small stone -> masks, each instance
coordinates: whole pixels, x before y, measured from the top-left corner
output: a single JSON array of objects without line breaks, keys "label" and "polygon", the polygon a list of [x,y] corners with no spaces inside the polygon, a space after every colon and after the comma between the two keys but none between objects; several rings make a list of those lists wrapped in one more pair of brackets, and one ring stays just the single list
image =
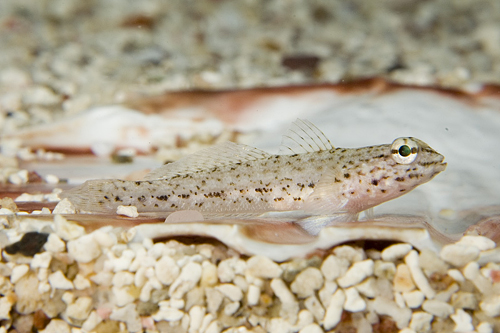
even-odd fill
[{"label": "small stone", "polygon": [[322,333],[324,332],[318,324],[312,323],[302,328],[299,332],[300,333]]},{"label": "small stone", "polygon": [[10,280],[12,284],[16,284],[22,277],[26,275],[26,274],[29,270],[29,266],[24,264],[20,265],[18,265],[13,268],[11,273]]},{"label": "small stone", "polygon": [[329,281],[325,282],[323,287],[319,292],[318,294],[322,303],[325,308],[328,307],[329,303],[334,292],[338,289],[338,285],[334,282],[332,281]]},{"label": "small stone", "polygon": [[391,317],[395,321],[398,328],[401,329],[407,327],[410,320],[412,316],[412,311],[408,308],[400,308],[395,302],[388,299],[384,297],[376,297],[372,304],[374,311],[380,315],[387,315]]},{"label": "small stone", "polygon": [[321,266],[321,271],[323,275],[327,281],[332,281],[345,274],[349,266],[349,262],[346,258],[340,259],[333,255],[329,255],[323,262]]},{"label": "small stone", "polygon": [[162,301],[159,304],[160,307],[157,313],[153,314],[152,317],[157,322],[162,320],[169,321],[177,321],[181,320],[184,315],[184,312],[180,310],[173,308],[169,307],[167,302]]},{"label": "small stone", "polygon": [[80,274],[77,274],[74,279],[73,282],[75,289],[80,290],[84,290],[91,287],[91,285],[90,281]]},{"label": "small stone", "polygon": [[92,234],[88,234],[81,237],[77,239],[72,240],[67,243],[68,254],[74,259],[78,262],[84,263],[88,263],[100,256],[101,250],[98,244],[94,239]]},{"label": "small stone", "polygon": [[274,293],[279,299],[281,301],[281,305],[280,316],[288,321],[289,323],[294,324],[297,319],[297,315],[299,311],[299,305],[297,301],[294,296],[287,287],[285,283],[280,279],[276,278],[271,281],[270,286]]},{"label": "small stone", "polygon": [[360,248],[355,248],[351,246],[345,245],[343,246],[339,246],[334,248],[333,253],[340,259],[347,259],[349,262],[353,263],[361,261],[367,258],[366,257],[364,250]]},{"label": "small stone", "polygon": [[388,247],[381,252],[381,258],[385,261],[389,261],[393,262],[404,257],[405,256],[411,251],[413,247],[409,244],[395,244]]},{"label": "small stone", "polygon": [[52,319],[47,326],[46,326],[44,330],[38,331],[41,333],[70,333],[71,329],[68,323],[67,324],[64,320],[58,319]]},{"label": "small stone", "polygon": [[118,309],[114,309],[110,315],[109,319],[125,322],[127,326],[127,330],[130,332],[135,332],[142,331],[142,326],[140,318],[136,310],[136,304],[130,304]]},{"label": "small stone", "polygon": [[0,320],[11,320],[10,313],[12,307],[15,303],[15,298],[13,297],[3,296],[1,297],[0,298]]},{"label": "small stone", "polygon": [[394,263],[392,262],[385,262],[380,260],[376,260],[374,266],[374,275],[377,277],[385,279],[390,280],[392,281],[396,272],[396,267]]},{"label": "small stone", "polygon": [[405,264],[399,264],[397,267],[393,282],[394,290],[397,292],[407,292],[411,291],[415,288],[415,284],[413,282],[410,271],[407,265]]},{"label": "small stone", "polygon": [[413,281],[424,294],[428,300],[434,298],[436,293],[430,285],[427,279],[420,268],[418,254],[415,250],[411,250],[405,258],[405,262],[409,269],[412,276]]},{"label": "small stone", "polygon": [[357,284],[364,280],[367,277],[373,274],[373,270],[374,264],[373,260],[368,259],[362,261],[356,262],[349,268],[345,275],[337,279],[338,285],[344,288],[352,286]]},{"label": "small stone", "polygon": [[189,311],[190,324],[189,325],[189,332],[196,332],[200,331],[200,328],[202,324],[203,319],[205,315],[206,311],[205,307],[197,306],[193,306]]},{"label": "small stone", "polygon": [[451,296],[451,305],[455,308],[463,309],[476,310],[478,305],[478,302],[476,297],[473,293],[469,292],[459,291]]},{"label": "small stone", "polygon": [[44,245],[44,249],[49,252],[56,253],[64,252],[66,249],[66,243],[63,241],[61,239],[56,233],[50,233],[48,237],[47,241]]},{"label": "small stone", "polygon": [[472,282],[481,293],[486,294],[490,293],[491,289],[492,289],[492,285],[491,281],[480,273],[479,266],[477,262],[471,262],[463,268],[463,274],[465,278]]},{"label": "small stone", "polygon": [[418,290],[413,290],[415,291],[407,292],[403,292],[402,295],[404,300],[406,304],[409,308],[419,308],[422,304],[425,298],[425,296],[422,292]]},{"label": "small stone", "polygon": [[258,255],[259,256],[254,256],[248,259],[245,274],[255,277],[260,278],[265,278],[269,279],[278,278],[282,273],[282,268],[274,262],[267,257]]},{"label": "small stone", "polygon": [[355,286],[358,291],[362,294],[368,298],[373,298],[377,295],[376,282],[375,278],[373,277],[369,277],[359,284]]},{"label": "small stone", "polygon": [[304,301],[304,306],[312,313],[315,318],[317,322],[319,322],[323,319],[325,315],[325,311],[320,302],[314,295],[309,297]]},{"label": "small stone", "polygon": [[[17,172],[10,175],[9,175],[8,179],[11,184],[19,185],[24,184],[26,184],[28,181],[28,171],[26,170],[21,170]],[[17,199],[14,201],[22,201]]]},{"label": "small stone", "polygon": [[125,206],[121,205],[117,207],[116,214],[134,218],[139,216],[139,214],[136,206]]},{"label": "small stone", "polygon": [[238,259],[235,257],[233,257],[228,259],[222,260],[219,264],[217,268],[218,277],[221,283],[233,282],[231,281],[235,278],[235,273],[233,269],[234,261]]},{"label": "small stone", "polygon": [[48,252],[44,252],[39,254],[35,254],[31,263],[30,266],[32,269],[39,268],[48,268],[52,259],[52,254]]},{"label": "small stone", "polygon": [[112,285],[118,288],[120,288],[124,286],[131,285],[134,281],[134,274],[131,273],[126,271],[121,271],[116,273],[113,277],[112,281]]},{"label": "small stone", "polygon": [[89,332],[94,330],[103,320],[97,313],[96,311],[92,311],[89,316],[84,322],[82,325],[82,330]]},{"label": "small stone", "polygon": [[73,283],[65,277],[63,273],[59,270],[49,275],[48,278],[49,283],[53,289],[57,289],[68,290],[74,289]]},{"label": "small stone", "polygon": [[431,322],[433,318],[433,316],[432,315],[422,311],[418,311],[414,313],[413,313],[409,327],[415,331],[416,332],[427,332],[431,330]]},{"label": "small stone", "polygon": [[455,325],[454,332],[470,332],[474,330],[474,326],[472,324],[472,319],[470,315],[466,312],[461,309],[456,309],[455,314],[451,315],[451,319],[455,322]]},{"label": "small stone", "polygon": [[447,317],[454,313],[454,311],[453,307],[449,304],[445,302],[433,299],[434,300],[427,300],[423,302],[422,307],[423,310],[435,316],[443,318]]},{"label": "small stone", "polygon": [[454,243],[456,244],[466,246],[472,246],[476,248],[480,251],[484,251],[493,249],[496,245],[494,241],[487,237],[481,236],[464,235],[458,242]]},{"label": "small stone", "polygon": [[236,286],[232,284],[224,284],[214,287],[232,301],[238,301],[238,302],[243,298],[243,294],[241,290]]},{"label": "small stone", "polygon": [[225,305],[223,313],[228,316],[232,316],[239,308],[240,307],[240,303],[238,302],[232,302]]},{"label": "small stone", "polygon": [[309,267],[297,275],[294,281],[291,285],[291,290],[300,298],[305,298],[313,295],[315,291],[321,288],[323,284],[323,277],[319,269],[313,267]]},{"label": "small stone", "polygon": [[345,304],[344,305],[344,309],[350,312],[357,312],[364,311],[366,308],[366,303],[363,299],[359,294],[355,287],[351,287],[344,290],[346,298]]},{"label": "small stone", "polygon": [[83,320],[87,319],[90,313],[90,311],[92,307],[92,297],[82,296],[77,299],[73,304],[68,305],[67,309],[66,310],[66,314],[67,316],[77,320]]},{"label": "small stone", "polygon": [[49,174],[44,177],[45,182],[48,184],[54,185],[59,183],[59,178],[57,176],[50,174]]},{"label": "small stone", "polygon": [[217,270],[217,266],[207,260],[204,260],[202,264],[202,275],[200,283],[200,285],[204,287],[213,286],[217,284],[218,280]]},{"label": "small stone", "polygon": [[215,315],[217,312],[224,298],[223,294],[217,290],[213,288],[206,288],[205,292],[206,294],[207,304],[207,308],[208,312]]},{"label": "small stone", "polygon": [[5,252],[12,255],[18,253],[29,257],[33,256],[41,251],[48,238],[48,233],[30,232],[26,232],[19,241],[5,247]]},{"label": "small stone", "polygon": [[168,256],[164,256],[156,262],[155,267],[155,272],[156,276],[161,283],[168,286],[172,284],[179,275],[180,270],[178,266],[176,265],[175,260]]},{"label": "small stone", "polygon": [[248,289],[247,296],[247,301],[248,305],[253,306],[257,305],[260,298],[260,287],[250,284]]},{"label": "small stone", "polygon": [[449,269],[447,272],[447,274],[457,282],[465,282],[465,278],[464,277],[460,271],[456,269]]},{"label": "small stone", "polygon": [[480,253],[479,249],[474,246],[463,245],[457,244],[450,244],[443,247],[440,253],[440,257],[445,261],[451,264],[456,267],[462,267],[470,262],[475,260],[479,257],[479,253]]},{"label": "small stone", "polygon": [[440,301],[449,302],[450,299],[452,295],[456,293],[460,288],[456,283],[452,283],[452,284],[448,286],[448,288],[439,292],[435,297],[435,299]]},{"label": "small stone", "polygon": [[323,326],[326,330],[330,330],[334,328],[340,321],[343,310],[343,307],[346,297],[342,289],[338,289],[332,296],[330,300],[329,304],[326,310],[325,316],[323,319]]},{"label": "small stone", "polygon": [[201,277],[202,271],[201,265],[194,262],[190,262],[183,267],[181,273],[177,278],[172,284],[169,289],[169,296],[173,298],[182,298],[184,294],[193,288],[197,285]]},{"label": "small stone", "polygon": [[[54,229],[56,234],[62,239],[66,241],[73,240],[82,236],[85,234],[85,228],[76,224],[77,223],[67,221],[63,216],[59,215],[54,215]],[[52,213],[56,214],[55,209]]]},{"label": "small stone", "polygon": [[430,276],[435,273],[446,274],[449,267],[449,265],[438,257],[438,255],[433,251],[425,248],[420,251],[419,258],[419,262],[421,269],[425,272],[426,276]]},{"label": "small stone", "polygon": [[477,325],[476,330],[479,333],[493,333],[493,328],[491,324],[487,322],[482,322]]},{"label": "small stone", "polygon": [[[64,198],[58,203],[54,209],[53,208],[52,214],[75,214],[76,210],[73,204],[66,198]],[[66,240],[65,238],[58,235],[62,238]]]},{"label": "small stone", "polygon": [[479,306],[482,311],[488,316],[493,317],[500,315],[500,295],[494,295],[484,299],[484,300],[480,302]]}]

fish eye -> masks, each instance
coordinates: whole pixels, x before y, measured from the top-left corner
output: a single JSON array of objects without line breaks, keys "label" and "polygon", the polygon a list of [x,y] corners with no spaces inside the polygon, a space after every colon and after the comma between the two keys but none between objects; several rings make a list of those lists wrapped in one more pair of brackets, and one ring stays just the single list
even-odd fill
[{"label": "fish eye", "polygon": [[395,161],[400,164],[409,164],[413,162],[416,158],[418,154],[419,150],[419,146],[417,142],[411,138],[399,138],[393,141],[391,146],[391,150],[392,156]]}]

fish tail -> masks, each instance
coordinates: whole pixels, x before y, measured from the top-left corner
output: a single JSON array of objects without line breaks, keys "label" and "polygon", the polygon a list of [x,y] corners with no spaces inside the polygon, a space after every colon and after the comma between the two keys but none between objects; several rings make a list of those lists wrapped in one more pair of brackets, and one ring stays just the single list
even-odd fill
[{"label": "fish tail", "polygon": [[107,181],[97,180],[89,180],[79,186],[63,192],[59,194],[61,200],[66,198],[72,203],[78,212],[97,213],[114,213],[116,210],[116,205],[110,199],[111,188],[115,188],[112,180]]}]

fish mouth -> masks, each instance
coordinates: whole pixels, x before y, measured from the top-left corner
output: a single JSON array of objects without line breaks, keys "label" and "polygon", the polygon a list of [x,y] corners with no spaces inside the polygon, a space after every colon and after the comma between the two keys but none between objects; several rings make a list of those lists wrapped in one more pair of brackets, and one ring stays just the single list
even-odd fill
[{"label": "fish mouth", "polygon": [[447,166],[447,162],[444,162],[445,157],[441,155],[441,158],[440,158],[438,167],[439,171],[443,171],[445,170]]}]

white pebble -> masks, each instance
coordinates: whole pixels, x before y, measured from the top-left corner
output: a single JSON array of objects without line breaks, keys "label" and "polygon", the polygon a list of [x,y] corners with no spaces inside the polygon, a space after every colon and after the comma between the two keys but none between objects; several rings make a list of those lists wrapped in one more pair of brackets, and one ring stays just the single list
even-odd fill
[{"label": "white pebble", "polygon": [[407,327],[412,315],[412,311],[408,308],[400,308],[395,302],[388,299],[384,297],[377,297],[373,302],[373,310],[380,315],[387,315],[391,317],[395,321],[398,328],[401,329]]},{"label": "white pebble", "polygon": [[82,330],[89,332],[94,331],[95,327],[100,324],[103,320],[97,313],[96,311],[92,311],[89,316],[82,325]]},{"label": "white pebble", "polygon": [[221,283],[233,282],[231,281],[235,278],[235,273],[232,267],[234,262],[238,258],[233,257],[232,258],[226,259],[220,262],[217,268],[218,277]]},{"label": "white pebble", "polygon": [[48,237],[47,241],[44,245],[44,249],[49,252],[56,253],[64,252],[66,248],[66,243],[55,233],[50,233]]},{"label": "white pebble", "polygon": [[407,265],[403,263],[402,263],[397,266],[397,267],[395,275],[393,281],[393,287],[396,292],[407,292],[411,291],[416,288],[412,278],[411,273]]},{"label": "white pebble", "polygon": [[214,288],[218,290],[228,298],[232,301],[240,301],[243,297],[242,291],[236,286],[232,284],[222,284]]},{"label": "white pebble", "polygon": [[345,275],[337,279],[338,285],[344,288],[352,286],[357,284],[364,280],[367,277],[373,274],[373,270],[374,264],[373,260],[368,259],[362,261],[356,262],[348,269]]},{"label": "white pebble", "polygon": [[74,279],[73,282],[75,289],[79,290],[83,290],[91,287],[91,285],[90,281],[80,274],[77,274]]},{"label": "white pebble", "polygon": [[71,329],[68,323],[63,320],[59,319],[51,319],[49,323],[45,328],[45,329],[38,331],[41,333],[70,333]]},{"label": "white pebble", "polygon": [[299,332],[300,333],[322,333],[324,332],[318,324],[312,323],[302,328]]},{"label": "white pebble", "polygon": [[411,250],[405,258],[405,262],[409,269],[412,276],[413,280],[420,290],[423,292],[427,299],[431,299],[435,297],[435,292],[430,285],[427,279],[421,269],[419,263],[419,259],[418,254],[415,250]]},{"label": "white pebble", "polygon": [[413,290],[415,291],[401,293],[406,304],[409,308],[419,308],[422,304],[425,298],[425,296],[422,292],[418,290]]},{"label": "white pebble", "polygon": [[405,256],[411,251],[413,247],[409,244],[405,244],[404,243],[400,244],[395,244],[388,247],[381,252],[381,258],[385,261],[389,261],[393,262],[404,257]]},{"label": "white pebble", "polygon": [[45,176],[44,179],[46,183],[54,185],[59,183],[59,178],[57,176],[50,174],[49,174]]},{"label": "white pebble", "polygon": [[338,287],[336,283],[332,281],[329,281],[325,282],[323,287],[319,292],[318,294],[322,303],[325,308],[328,307],[331,297]]},{"label": "white pebble", "polygon": [[418,332],[427,332],[431,330],[431,322],[433,318],[433,316],[432,315],[422,311],[418,311],[414,313],[413,313],[409,327],[415,331]]},{"label": "white pebble", "polygon": [[52,288],[55,289],[70,290],[74,288],[73,283],[65,277],[63,273],[59,270],[48,276],[48,281]]},{"label": "white pebble", "polygon": [[190,262],[183,267],[181,273],[177,278],[172,284],[169,289],[169,296],[173,298],[182,298],[184,294],[193,288],[197,285],[201,277],[202,272],[202,268],[200,264],[192,262]]},{"label": "white pebble", "polygon": [[297,331],[310,324],[314,322],[314,318],[312,314],[309,310],[305,309],[302,309],[299,313],[297,322],[294,326],[294,331]]},{"label": "white pebble", "polygon": [[[62,239],[66,241],[73,240],[82,236],[85,234],[85,228],[73,222],[67,221],[63,216],[59,215],[54,215],[54,229],[56,234]],[[54,209],[53,213],[58,214]]]},{"label": "white pebble", "polygon": [[333,253],[340,259],[347,259],[349,262],[354,263],[366,259],[366,256],[364,250],[360,248],[354,248],[350,246],[346,245],[342,246],[339,246],[334,248]]},{"label": "white pebble", "polygon": [[32,269],[39,268],[48,268],[52,259],[52,256],[50,252],[43,252],[41,253],[35,254],[32,261],[31,260],[30,266]]},{"label": "white pebble", "polygon": [[114,308],[109,317],[109,319],[127,323],[127,331],[132,332],[137,332],[142,331],[142,325],[141,320],[138,313],[137,313],[135,304],[129,304],[121,308],[115,309]]},{"label": "white pebble", "polygon": [[476,262],[471,262],[463,268],[463,273],[464,277],[473,283],[480,292],[484,294],[488,294],[491,290],[492,286],[491,281],[483,276],[480,272],[479,268],[479,264]]},{"label": "white pebble", "polygon": [[449,304],[445,302],[433,299],[431,300],[427,300],[423,302],[422,307],[423,310],[435,316],[443,318],[447,317],[454,313],[454,311],[453,307]]},{"label": "white pebble", "polygon": [[323,277],[320,271],[316,268],[312,267],[308,267],[297,275],[295,279],[291,285],[291,290],[300,298],[305,298],[313,295],[315,291],[321,288],[323,284]]},{"label": "white pebble", "polygon": [[9,320],[10,318],[10,312],[12,307],[15,303],[15,301],[13,297],[0,297],[0,320],[5,320],[3,319]]},{"label": "white pebble", "polygon": [[496,244],[494,241],[487,237],[481,236],[464,235],[456,244],[467,246],[472,246],[480,250],[481,251],[491,250],[491,249],[495,248]]},{"label": "white pebble", "polygon": [[344,306],[344,309],[351,312],[358,312],[362,311],[366,309],[366,303],[355,288],[353,287],[345,289],[345,293],[346,299]]},{"label": "white pebble", "polygon": [[[74,205],[66,198],[65,198],[60,201],[59,202],[54,209],[53,208],[52,214],[75,214],[76,212]],[[61,237],[62,238],[64,239],[65,238]]]},{"label": "white pebble", "polygon": [[491,324],[487,322],[482,322],[477,325],[476,330],[479,333],[493,333],[493,328]]},{"label": "white pebble", "polygon": [[215,315],[217,312],[224,298],[224,296],[217,290],[213,288],[206,288],[205,293],[206,293],[207,307],[208,312],[209,312]]},{"label": "white pebble", "polygon": [[69,305],[66,309],[66,314],[67,316],[77,320],[83,320],[87,319],[90,313],[90,311],[92,307],[92,298],[90,297],[79,297],[75,302]]},{"label": "white pebble", "polygon": [[454,329],[454,332],[460,332],[464,333],[466,332],[470,332],[474,330],[474,326],[472,324],[472,319],[470,315],[466,312],[461,309],[456,309],[455,314],[454,314],[450,316],[453,321],[454,321],[456,325]]},{"label": "white pebble", "polygon": [[260,287],[250,284],[248,288],[247,297],[247,301],[248,305],[253,306],[258,304],[260,297]]},{"label": "white pebble", "polygon": [[457,282],[465,282],[465,278],[464,277],[460,271],[456,269],[449,269],[447,272],[447,274]]},{"label": "white pebble", "polygon": [[183,309],[185,306],[185,301],[182,299],[177,299],[173,298],[171,299],[170,300],[170,307],[178,309]]},{"label": "white pebble", "polygon": [[304,306],[313,314],[316,319],[316,321],[320,322],[324,317],[325,313],[325,311],[320,302],[314,295],[307,298],[304,302]]},{"label": "white pebble", "polygon": [[254,256],[250,258],[247,262],[245,274],[255,277],[260,278],[266,278],[271,279],[280,277],[282,273],[282,268],[270,259],[264,256],[257,255],[259,256]]},{"label": "white pebble", "polygon": [[206,308],[198,305],[194,305],[189,311],[190,324],[189,325],[189,332],[192,333],[200,331],[200,327],[202,326],[202,322],[204,318],[206,312]]},{"label": "white pebble", "polygon": [[330,330],[334,328],[340,321],[343,309],[343,306],[346,298],[344,293],[342,289],[338,289],[332,296],[330,300],[329,304],[326,310],[325,316],[323,320],[323,326],[326,330]]},{"label": "white pebble", "polygon": [[29,266],[24,264],[20,265],[18,265],[13,268],[10,276],[10,280],[12,284],[14,284],[18,282],[29,270]]},{"label": "white pebble", "polygon": [[136,206],[125,206],[121,205],[117,207],[116,212],[119,215],[121,215],[134,218],[139,216],[139,214]]},{"label": "white pebble", "polygon": [[323,262],[321,266],[321,271],[323,275],[327,281],[332,281],[345,274],[350,264],[348,260],[344,258],[340,259],[333,255],[329,255]]},{"label": "white pebble", "polygon": [[494,317],[500,315],[500,295],[493,295],[491,296],[486,298],[482,301],[481,301],[479,305],[481,309],[487,316]]},{"label": "white pebble", "polygon": [[131,273],[126,271],[120,271],[122,272],[117,272],[113,277],[112,281],[112,285],[116,287],[120,288],[124,286],[131,285],[134,281],[134,274]]},{"label": "white pebble", "polygon": [[[13,184],[17,185],[26,184],[28,180],[28,171],[26,170],[21,170],[17,172],[10,175],[9,175],[8,179],[11,184]],[[17,198],[16,201],[18,201]]]},{"label": "white pebble", "polygon": [[368,298],[373,298],[377,295],[376,281],[374,277],[370,277],[366,279],[366,280],[359,284],[354,287],[362,294]]},{"label": "white pebble", "polygon": [[273,291],[278,298],[281,302],[281,307],[280,316],[285,319],[292,323],[296,323],[297,316],[299,309],[299,305],[293,294],[290,291],[282,280],[278,278],[274,278],[271,282],[270,286]]},{"label": "white pebble", "polygon": [[224,310],[224,314],[228,315],[226,316],[231,316],[239,309],[240,305],[240,303],[236,301],[235,302],[231,302],[225,305]]},{"label": "white pebble", "polygon": [[160,307],[156,314],[153,314],[152,317],[155,321],[165,320],[168,321],[177,321],[181,320],[184,315],[184,312],[180,310],[173,308],[172,308],[167,305],[162,305],[163,301],[159,303]]},{"label": "white pebble", "polygon": [[478,248],[474,246],[463,245],[459,244],[450,244],[443,247],[440,253],[440,258],[456,267],[462,267],[468,263],[475,260],[479,257],[480,252]]},{"label": "white pebble", "polygon": [[168,256],[164,256],[156,262],[155,267],[155,272],[156,276],[161,283],[167,286],[173,283],[179,275],[180,270],[178,266],[176,265],[175,260]]},{"label": "white pebble", "polygon": [[67,244],[68,254],[74,259],[78,262],[84,263],[88,263],[100,256],[101,252],[99,245],[95,242],[92,234],[88,234],[90,235],[85,235],[77,239],[69,241]]}]

